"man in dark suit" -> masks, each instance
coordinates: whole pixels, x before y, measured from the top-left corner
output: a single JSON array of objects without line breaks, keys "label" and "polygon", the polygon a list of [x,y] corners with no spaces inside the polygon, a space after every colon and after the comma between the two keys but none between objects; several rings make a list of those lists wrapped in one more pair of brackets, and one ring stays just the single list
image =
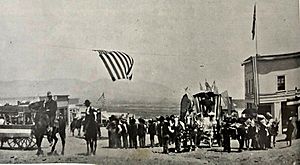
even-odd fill
[{"label": "man in dark suit", "polygon": [[121,129],[122,127],[121,135],[123,143],[123,148],[127,149],[128,147],[128,123],[127,123],[126,119],[121,119]]},{"label": "man in dark suit", "polygon": [[130,147],[133,147],[137,149],[137,139],[138,125],[137,126],[136,121],[134,118],[130,120],[130,124],[128,130],[129,135]]},{"label": "man in dark suit", "polygon": [[154,138],[156,134],[156,126],[152,119],[149,120],[149,125],[148,132],[150,135],[150,145],[153,149],[154,145]]},{"label": "man in dark suit", "polygon": [[46,113],[48,114],[50,121],[50,123],[49,124],[51,129],[53,130],[54,125],[54,121],[56,117],[57,106],[57,102],[53,100],[52,96],[50,91],[48,92],[47,93],[47,102],[46,100],[45,105]]}]

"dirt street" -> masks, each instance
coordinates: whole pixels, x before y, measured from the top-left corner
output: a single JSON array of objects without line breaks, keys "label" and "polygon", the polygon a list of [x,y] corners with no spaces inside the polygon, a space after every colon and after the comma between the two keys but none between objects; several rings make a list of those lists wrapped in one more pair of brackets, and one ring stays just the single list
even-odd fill
[{"label": "dirt street", "polygon": [[[300,140],[294,140],[292,146],[288,147],[285,142],[277,142],[276,148],[266,150],[237,152],[237,148],[238,146],[237,141],[232,141],[233,151],[229,153],[222,152],[222,148],[218,147],[206,148],[202,148],[192,152],[178,153],[162,154],[162,148],[157,147],[153,148],[133,149],[112,149],[108,148],[107,132],[103,127],[102,132],[104,138],[98,141],[97,152],[95,156],[85,156],[86,150],[86,145],[85,140],[77,137],[73,137],[68,133],[66,142],[65,155],[60,155],[61,148],[60,141],[57,146],[57,155],[46,155],[50,150],[49,144],[45,138],[43,142],[43,149],[45,154],[42,156],[35,155],[37,150],[11,150],[7,148],[0,149],[0,163],[81,163],[104,164],[154,164],[197,164],[275,164],[300,164]],[[147,136],[147,144],[149,144],[149,137]]]}]

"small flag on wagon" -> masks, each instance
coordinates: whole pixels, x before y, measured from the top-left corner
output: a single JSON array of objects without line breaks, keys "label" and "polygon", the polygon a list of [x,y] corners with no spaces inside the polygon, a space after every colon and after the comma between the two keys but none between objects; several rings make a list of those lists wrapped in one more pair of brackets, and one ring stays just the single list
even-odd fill
[{"label": "small flag on wagon", "polygon": [[133,76],[133,73],[132,73],[134,61],[132,57],[123,52],[115,51],[95,50],[93,51],[97,51],[99,54],[99,56],[103,62],[113,82],[119,79],[126,79],[131,80]]},{"label": "small flag on wagon", "polygon": [[204,91],[204,90],[202,86],[201,82],[199,82],[200,87],[200,91]]},{"label": "small flag on wagon", "polygon": [[208,82],[207,81],[206,79],[205,82],[206,91],[211,92],[212,90],[212,89]]},{"label": "small flag on wagon", "polygon": [[212,87],[212,92],[216,93],[214,94],[219,94],[218,91],[218,86],[217,88],[216,84],[214,80],[212,85],[211,89]]}]

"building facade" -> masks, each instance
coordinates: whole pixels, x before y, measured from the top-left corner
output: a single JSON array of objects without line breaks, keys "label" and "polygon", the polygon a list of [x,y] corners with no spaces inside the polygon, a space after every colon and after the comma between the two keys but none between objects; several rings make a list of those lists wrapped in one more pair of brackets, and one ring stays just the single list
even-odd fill
[{"label": "building facade", "polygon": [[282,54],[274,55],[262,55],[252,56],[245,60],[242,65],[244,68],[245,92],[245,99],[247,108],[257,109],[259,114],[265,114],[269,112],[273,115],[274,119],[280,120],[279,131],[280,134],[286,131],[288,118],[293,116],[295,120],[300,121],[300,103],[299,99],[300,95],[300,51],[295,53]]}]

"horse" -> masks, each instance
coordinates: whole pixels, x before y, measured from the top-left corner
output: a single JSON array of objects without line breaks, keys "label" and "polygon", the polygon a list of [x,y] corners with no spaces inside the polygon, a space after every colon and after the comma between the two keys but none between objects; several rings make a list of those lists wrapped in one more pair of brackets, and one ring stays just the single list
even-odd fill
[{"label": "horse", "polygon": [[91,150],[91,152],[94,156],[96,154],[97,142],[97,132],[98,134],[97,127],[97,122],[95,120],[95,116],[93,116],[93,113],[94,109],[90,108],[90,114],[85,116],[84,129],[85,133],[85,137],[87,148],[87,153],[85,154],[89,155]]},{"label": "horse", "polygon": [[64,155],[65,141],[66,134],[65,133],[66,124],[65,120],[61,115],[59,118],[56,122],[57,127],[53,127],[55,128],[51,132],[47,131],[48,125],[49,127],[50,120],[49,116],[48,116],[44,107],[44,101],[40,101],[32,103],[31,103],[28,108],[35,110],[36,112],[35,116],[33,120],[34,121],[34,125],[32,129],[32,132],[36,139],[36,141],[38,148],[37,155],[42,155],[43,153],[42,148],[41,150],[41,145],[44,135],[47,135],[48,141],[51,142],[53,138],[55,141],[53,145],[50,153],[47,154],[51,155],[55,151],[55,147],[58,140],[59,139],[55,136],[58,132],[60,136],[62,141],[62,149],[61,154]]},{"label": "horse", "polygon": [[70,127],[72,135],[73,137],[74,135],[75,130],[76,128],[78,132],[78,136],[81,136],[81,129],[83,118],[77,119],[75,118],[71,123]]}]

